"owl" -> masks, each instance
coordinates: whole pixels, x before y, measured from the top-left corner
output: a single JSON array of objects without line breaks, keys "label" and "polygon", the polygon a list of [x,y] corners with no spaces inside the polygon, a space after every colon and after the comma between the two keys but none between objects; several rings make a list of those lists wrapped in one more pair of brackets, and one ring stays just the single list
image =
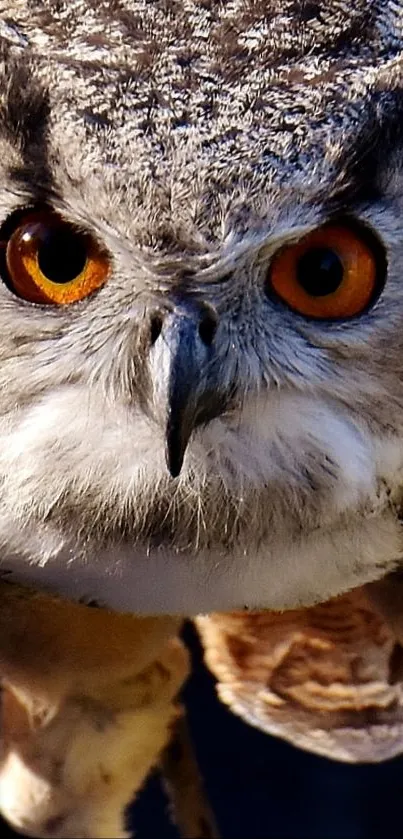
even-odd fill
[{"label": "owl", "polygon": [[0,211],[2,254],[0,324],[0,523],[1,569],[14,579],[76,599],[93,598],[113,609],[141,614],[188,614],[244,608],[281,610],[311,605],[380,578],[398,567],[403,548],[399,512],[403,451],[403,405],[400,288],[401,194],[400,149],[402,121],[400,3],[286,2],[157,2],[1,0],[1,170]]},{"label": "owl", "polygon": [[[195,616],[224,700],[253,722],[314,749],[313,721],[318,713],[329,737],[322,749],[352,758],[344,736],[332,738],[333,723],[323,723],[337,693],[337,732],[351,729],[353,715],[378,707],[383,730],[400,732],[401,700],[395,677],[403,631],[401,611],[403,444],[403,233],[402,229],[403,5],[399,0],[230,0],[65,0],[0,0],[0,574],[9,582],[62,597],[73,611],[65,619],[66,634],[80,603],[97,602],[108,614],[129,613],[164,628],[148,662],[171,654],[181,616]],[[187,669],[183,659],[166,697],[170,703]],[[13,605],[9,625],[32,626]],[[21,630],[6,656],[21,655]],[[305,711],[288,723],[297,702]],[[95,649],[103,633],[90,635]]]}]

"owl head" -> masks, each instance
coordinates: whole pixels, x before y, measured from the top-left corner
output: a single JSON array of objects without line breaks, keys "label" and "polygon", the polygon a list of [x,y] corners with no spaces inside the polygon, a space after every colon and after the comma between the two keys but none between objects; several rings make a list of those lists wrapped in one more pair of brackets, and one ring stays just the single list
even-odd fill
[{"label": "owl head", "polygon": [[403,462],[403,294],[402,161],[403,125],[402,16],[397,3],[329,0],[319,5],[302,2],[190,2],[14,0],[1,6],[0,219],[0,568],[13,578],[78,598],[92,597],[114,608],[142,612],[195,612],[243,607],[280,609],[312,604],[385,575],[400,563],[403,547],[399,517]]}]

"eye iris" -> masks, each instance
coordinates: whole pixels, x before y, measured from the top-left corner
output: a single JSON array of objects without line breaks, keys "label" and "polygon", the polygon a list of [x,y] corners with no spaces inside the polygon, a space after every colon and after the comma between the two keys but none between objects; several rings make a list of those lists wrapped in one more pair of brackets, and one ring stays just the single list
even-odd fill
[{"label": "eye iris", "polygon": [[344,277],[344,268],[341,260],[335,251],[329,248],[320,247],[310,249],[300,257],[297,267],[297,279],[298,283],[304,290],[308,294],[314,297],[321,297],[334,293],[338,289],[342,282]]},{"label": "eye iris", "polygon": [[355,317],[363,313],[376,302],[386,280],[387,272],[387,261],[382,247],[371,231],[347,219],[334,224],[328,223],[310,232],[295,242],[279,248],[272,260],[268,274],[267,290],[298,314],[320,320],[338,320]]},{"label": "eye iris", "polygon": [[0,229],[0,267],[1,279],[17,297],[28,302],[40,304],[64,306],[85,299],[106,284],[110,273],[111,265],[109,256],[90,233],[81,231],[50,209],[43,208],[38,210],[32,209],[9,219]]},{"label": "eye iris", "polygon": [[49,228],[43,236],[38,249],[38,264],[41,271],[46,278],[52,282],[62,284],[70,282],[80,275],[86,266],[87,258],[87,249],[86,244],[80,235],[69,230]]}]

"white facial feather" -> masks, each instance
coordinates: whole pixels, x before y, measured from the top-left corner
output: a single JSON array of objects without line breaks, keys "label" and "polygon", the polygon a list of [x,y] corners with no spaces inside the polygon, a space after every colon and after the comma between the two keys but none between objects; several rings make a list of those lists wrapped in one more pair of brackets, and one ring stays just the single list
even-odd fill
[{"label": "white facial feather", "polygon": [[[58,589],[69,596],[94,597],[118,609],[155,612],[164,611],[168,602],[170,611],[194,613],[205,610],[246,606],[280,608],[312,603],[341,591],[347,576],[350,585],[360,585],[393,569],[401,556],[401,532],[390,497],[400,487],[403,452],[401,445],[372,437],[365,426],[325,403],[298,394],[262,396],[231,421],[215,420],[198,432],[189,447],[182,474],[175,487],[166,516],[188,524],[191,543],[186,549],[173,531],[161,545],[148,544],[142,530],[146,504],[157,503],[167,478],[162,436],[144,419],[118,411],[78,392],[74,412],[69,388],[26,410],[0,446],[0,469],[9,475],[8,497],[13,499],[11,521],[4,510],[0,532],[4,547],[2,566],[17,578]],[[79,508],[75,519],[78,529],[56,527],[49,516],[55,504],[72,490],[77,487],[84,498],[91,492],[105,507],[91,512],[108,526],[108,509],[128,509],[139,536],[138,545],[112,537],[105,548],[96,529],[98,522],[81,521]],[[211,519],[222,508],[222,491],[236,499],[236,512],[229,522]],[[209,529],[222,533],[222,543],[209,544]],[[236,532],[241,522],[247,535],[243,544]],[[38,496],[38,461],[44,469],[39,484],[42,494]],[[66,429],[61,443],[58,429]],[[317,480],[317,491],[313,493],[312,480]],[[195,474],[201,491],[195,491]],[[15,521],[21,524],[9,535]],[[225,534],[226,524],[235,532]],[[129,508],[134,497],[139,505]],[[30,498],[36,492],[34,509]],[[150,588],[150,578],[159,582]],[[42,521],[35,519],[39,508]]]}]

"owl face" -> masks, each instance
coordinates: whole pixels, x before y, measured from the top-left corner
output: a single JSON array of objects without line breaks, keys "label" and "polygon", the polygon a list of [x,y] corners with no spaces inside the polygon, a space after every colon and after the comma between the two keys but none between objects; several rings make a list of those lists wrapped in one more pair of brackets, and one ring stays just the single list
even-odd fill
[{"label": "owl face", "polygon": [[402,81],[392,4],[326,2],[323,11],[297,3],[146,3],[74,0],[66,6],[49,1],[8,3],[0,18],[2,43],[0,145],[0,203],[2,282],[0,286],[0,535],[3,570],[17,579],[53,588],[74,598],[94,597],[114,608],[144,612],[195,612],[243,607],[280,609],[310,604],[385,575],[397,565],[403,550],[399,512],[403,449],[402,138]]}]

